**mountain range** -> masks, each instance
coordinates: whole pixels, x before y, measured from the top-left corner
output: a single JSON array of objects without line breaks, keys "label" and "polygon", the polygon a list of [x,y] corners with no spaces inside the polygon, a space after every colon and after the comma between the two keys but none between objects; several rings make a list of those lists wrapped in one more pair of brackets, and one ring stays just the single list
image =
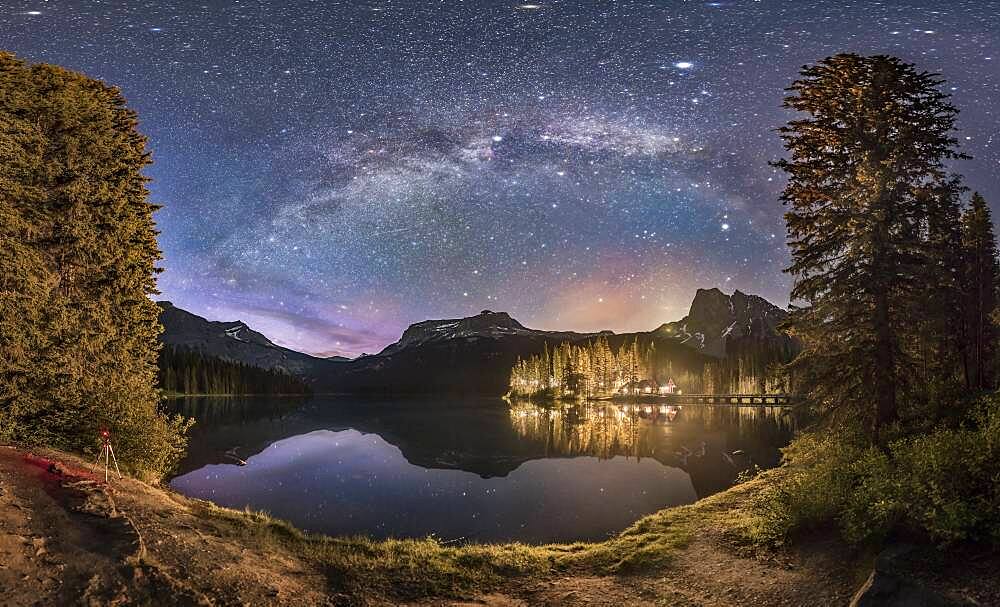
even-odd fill
[{"label": "mountain range", "polygon": [[160,321],[164,328],[160,338],[165,345],[196,350],[208,355],[261,368],[278,370],[308,378],[321,374],[327,360],[319,358],[276,345],[262,334],[253,330],[240,320],[228,322],[211,321],[175,306],[170,301],[160,301]]},{"label": "mountain range", "polygon": [[673,368],[700,374],[706,363],[725,359],[730,353],[751,343],[795,349],[795,342],[779,328],[788,313],[759,296],[738,292],[728,295],[717,289],[698,289],[686,317],[663,325],[651,331],[634,333],[549,331],[527,328],[505,312],[484,311],[472,317],[422,321],[407,328],[399,340],[375,354],[352,359],[341,357],[319,358],[279,346],[241,321],[223,322],[209,321],[166,302],[161,302],[162,340],[165,344],[197,350],[205,354],[269,369],[277,369],[306,378],[317,392],[377,393],[385,394],[452,393],[495,395],[505,394],[514,362],[563,342],[581,343],[603,335],[613,349],[636,340],[644,347],[653,343],[658,361],[669,361]]}]

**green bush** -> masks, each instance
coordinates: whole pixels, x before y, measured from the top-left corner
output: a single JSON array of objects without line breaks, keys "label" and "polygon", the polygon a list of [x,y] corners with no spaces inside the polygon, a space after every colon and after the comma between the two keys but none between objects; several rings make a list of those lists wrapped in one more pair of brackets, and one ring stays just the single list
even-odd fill
[{"label": "green bush", "polygon": [[828,523],[838,523],[845,537],[852,542],[877,541],[899,527],[921,532],[942,543],[971,539],[1000,541],[1000,401],[993,397],[980,402],[959,426],[937,428],[922,435],[898,439],[885,451],[866,445],[863,439],[851,433],[810,433],[799,437],[783,452],[786,465],[783,481],[755,496],[751,508],[762,520],[757,541],[776,543],[795,531]]},{"label": "green bush", "polygon": [[946,542],[968,539],[988,538],[1000,544],[1000,404],[993,398],[978,405],[966,426],[955,429],[944,429],[922,436],[897,442],[892,447],[896,459],[900,500],[904,503],[907,522],[925,530],[937,539]]}]

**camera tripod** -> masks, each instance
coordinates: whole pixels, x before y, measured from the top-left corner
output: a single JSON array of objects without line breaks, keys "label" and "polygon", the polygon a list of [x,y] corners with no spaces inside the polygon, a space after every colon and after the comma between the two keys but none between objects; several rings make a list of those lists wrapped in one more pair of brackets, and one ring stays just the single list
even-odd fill
[{"label": "camera tripod", "polygon": [[105,481],[108,482],[109,476],[109,468],[112,461],[120,480],[123,478],[120,472],[115,454],[111,445],[110,434],[106,429],[101,432],[102,445],[101,450],[95,462],[95,468],[103,458],[105,462]]}]

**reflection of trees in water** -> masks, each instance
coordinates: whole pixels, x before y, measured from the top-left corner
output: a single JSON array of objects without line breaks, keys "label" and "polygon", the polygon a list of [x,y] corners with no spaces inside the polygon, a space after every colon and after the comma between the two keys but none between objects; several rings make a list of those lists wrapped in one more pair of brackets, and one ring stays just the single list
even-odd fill
[{"label": "reflection of trees in water", "polygon": [[698,423],[706,430],[735,430],[740,437],[772,437],[777,439],[784,435],[790,436],[797,427],[795,416],[790,408],[777,407],[729,406],[689,406],[684,408],[684,415],[690,421]]},{"label": "reflection of trees in water", "polygon": [[559,456],[585,455],[606,458],[622,455],[632,457],[654,457],[667,463],[707,449],[728,451],[741,443],[754,443],[774,451],[788,442],[795,428],[795,421],[789,410],[777,407],[685,406],[605,404],[583,403],[553,407],[543,407],[529,403],[513,403],[510,409],[511,425],[522,440],[544,444],[546,455]]},{"label": "reflection of trees in water", "polygon": [[618,455],[642,456],[638,446],[640,431],[637,417],[611,405],[577,405],[558,408],[544,408],[529,404],[511,406],[512,425],[520,438],[545,444],[545,454],[563,456],[588,455],[606,459]]},{"label": "reflection of trees in water", "polygon": [[257,398],[251,397],[199,396],[174,398],[164,401],[163,408],[170,413],[176,413],[193,418],[203,425],[213,425],[229,423],[239,423],[265,419],[280,418],[302,407],[310,398],[301,396]]}]

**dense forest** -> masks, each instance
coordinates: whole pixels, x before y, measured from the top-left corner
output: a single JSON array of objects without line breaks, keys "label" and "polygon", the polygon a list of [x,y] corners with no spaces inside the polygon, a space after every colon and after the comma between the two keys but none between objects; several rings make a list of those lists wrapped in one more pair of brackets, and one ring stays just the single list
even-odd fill
[{"label": "dense forest", "polygon": [[577,344],[564,342],[553,348],[517,361],[511,371],[510,396],[539,399],[585,399],[675,390],[691,393],[726,394],[788,393],[790,377],[783,365],[792,359],[794,352],[785,344],[776,344],[766,340],[740,340],[727,344],[727,357],[705,363],[699,372],[674,364],[669,357],[658,356],[655,342],[635,340],[621,344],[617,349],[611,347],[605,336]]},{"label": "dense forest", "polygon": [[208,355],[192,349],[165,345],[161,351],[158,362],[160,387],[167,393],[188,394],[244,395],[255,394],[309,394],[309,386],[296,376],[282,371],[265,369]]}]

